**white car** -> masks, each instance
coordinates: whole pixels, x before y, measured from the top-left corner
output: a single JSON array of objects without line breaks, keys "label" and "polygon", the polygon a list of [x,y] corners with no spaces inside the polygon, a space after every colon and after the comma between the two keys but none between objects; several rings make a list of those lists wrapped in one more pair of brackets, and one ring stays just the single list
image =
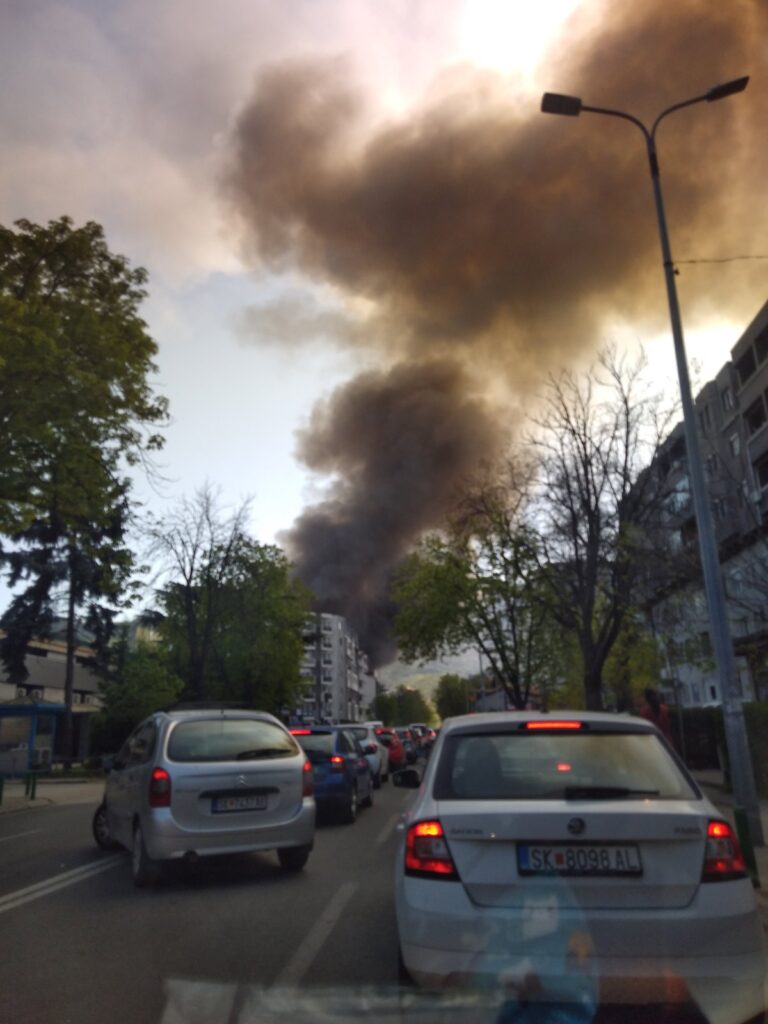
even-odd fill
[{"label": "white car", "polygon": [[368,761],[375,789],[379,789],[382,782],[387,780],[389,775],[389,765],[388,750],[379,740],[374,726],[365,723],[346,726],[348,730],[353,733],[360,743]]},{"label": "white car", "polygon": [[735,1024],[762,1017],[765,1006],[765,948],[754,892],[734,830],[701,791],[649,722],[629,716],[584,712],[550,714],[511,712],[465,716],[445,721],[421,782],[416,768],[393,775],[394,783],[419,789],[404,818],[396,865],[396,909],[402,967],[421,986],[495,987],[504,1003],[533,999],[584,1008],[617,1004],[666,1004],[673,998],[699,1007],[714,1024]]}]

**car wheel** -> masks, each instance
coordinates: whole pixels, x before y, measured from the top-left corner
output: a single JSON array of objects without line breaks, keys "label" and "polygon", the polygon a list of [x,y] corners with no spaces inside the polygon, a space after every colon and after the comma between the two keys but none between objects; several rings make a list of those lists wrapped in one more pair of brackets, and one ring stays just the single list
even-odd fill
[{"label": "car wheel", "polygon": [[369,783],[368,794],[366,798],[361,801],[361,806],[368,808],[372,807],[373,803],[373,789],[372,780],[369,779]]},{"label": "car wheel", "polygon": [[308,845],[295,847],[277,849],[278,859],[282,870],[289,873],[293,873],[301,871],[306,864],[312,847]]},{"label": "car wheel", "polygon": [[138,888],[151,884],[156,881],[159,873],[159,864],[150,858],[147,852],[140,823],[138,821],[134,827],[132,852],[131,861],[133,881]]},{"label": "car wheel", "polygon": [[379,770],[373,777],[373,788],[378,790],[381,786],[382,782],[381,781],[381,774]]},{"label": "car wheel", "polygon": [[112,836],[106,812],[106,804],[103,800],[95,812],[92,821],[92,830],[93,836],[97,844],[102,850],[111,851],[118,849],[120,845]]},{"label": "car wheel", "polygon": [[353,785],[347,805],[344,808],[342,815],[342,820],[347,824],[354,824],[357,818],[358,801],[357,792],[357,788]]}]

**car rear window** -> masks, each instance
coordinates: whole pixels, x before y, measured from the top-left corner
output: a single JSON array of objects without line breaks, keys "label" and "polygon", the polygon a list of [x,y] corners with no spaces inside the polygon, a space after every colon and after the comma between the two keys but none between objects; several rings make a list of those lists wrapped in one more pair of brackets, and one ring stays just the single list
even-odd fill
[{"label": "car rear window", "polygon": [[578,800],[583,799],[695,799],[698,795],[657,737],[650,733],[592,733],[560,734],[514,733],[455,734],[446,738],[435,781],[434,794],[436,799]]},{"label": "car rear window", "polygon": [[314,761],[329,757],[333,753],[334,745],[334,736],[330,733],[303,733],[297,736],[298,741],[303,749],[307,754],[310,761]]},{"label": "car rear window", "polygon": [[293,738],[273,723],[254,719],[229,719],[217,717],[177,723],[171,733],[168,746],[168,759],[177,762],[191,762],[244,761],[269,759],[296,756],[300,751]]}]

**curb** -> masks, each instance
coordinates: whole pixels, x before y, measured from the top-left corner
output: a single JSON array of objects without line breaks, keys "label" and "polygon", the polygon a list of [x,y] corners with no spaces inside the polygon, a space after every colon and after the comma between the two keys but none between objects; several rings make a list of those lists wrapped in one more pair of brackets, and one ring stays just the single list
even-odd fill
[{"label": "curb", "polygon": [[10,798],[10,800],[0,805],[0,817],[4,814],[11,814],[26,810],[44,806],[54,806],[55,802],[49,798],[45,797],[39,797],[32,801],[24,800],[20,802],[19,798]]}]

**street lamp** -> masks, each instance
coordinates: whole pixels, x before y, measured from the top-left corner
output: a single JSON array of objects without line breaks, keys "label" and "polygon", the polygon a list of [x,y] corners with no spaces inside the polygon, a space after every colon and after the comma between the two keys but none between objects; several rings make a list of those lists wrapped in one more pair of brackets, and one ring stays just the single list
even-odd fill
[{"label": "street lamp", "polygon": [[624,119],[637,126],[645,138],[657,216],[683,412],[684,428],[703,575],[714,653],[722,687],[725,730],[734,794],[742,822],[745,811],[752,842],[763,845],[762,828],[738,684],[738,678],[726,609],[725,596],[698,438],[671,252],[663,204],[655,139],[657,129],[663,119],[673,112],[700,102],[713,102],[743,91],[750,79],[745,76],[712,88],[706,93],[673,105],[659,114],[649,131],[639,119],[622,111],[585,105],[579,97],[550,93],[543,94],[541,112],[577,117],[583,111]]}]

